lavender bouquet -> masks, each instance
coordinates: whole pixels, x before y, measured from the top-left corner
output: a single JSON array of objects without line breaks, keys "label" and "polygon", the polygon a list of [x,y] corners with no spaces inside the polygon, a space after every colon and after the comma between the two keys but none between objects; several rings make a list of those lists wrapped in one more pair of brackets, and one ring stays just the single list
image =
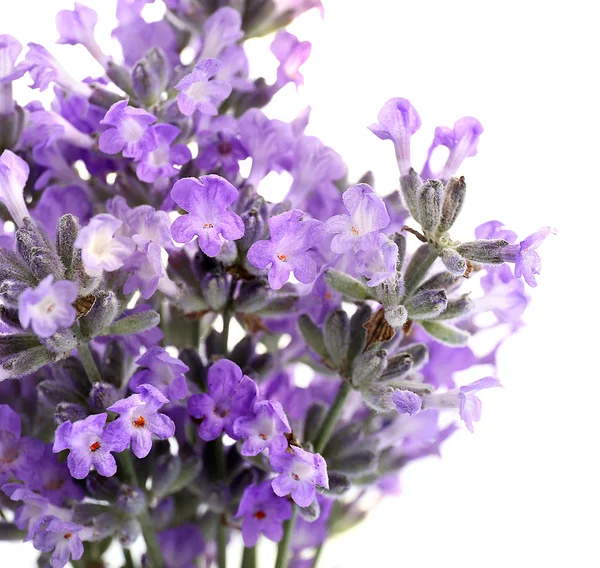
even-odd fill
[{"label": "lavender bouquet", "polygon": [[[342,157],[315,137],[305,135],[309,111],[289,123],[269,118],[262,110],[287,84],[302,85],[301,67],[310,54],[310,45],[282,29],[303,11],[320,6],[319,0],[167,0],[164,19],[148,24],[140,14],[148,0],[119,0],[115,36],[124,48],[122,62],[106,56],[94,37],[96,12],[81,4],[57,14],[58,43],[80,44],[104,67],[105,75],[78,81],[42,46],[31,42],[23,58],[21,44],[8,34],[0,36],[0,195],[3,226],[0,236],[0,538],[30,541],[40,553],[38,566],[103,567],[109,546],[122,548],[122,565],[153,568],[226,567],[229,549],[244,545],[242,568],[263,567],[255,548],[263,538],[279,543],[275,568],[316,566],[325,539],[362,522],[366,496],[396,492],[399,473],[410,462],[439,452],[440,444],[462,425],[472,431],[482,412],[478,391],[501,385],[492,375],[458,387],[453,374],[477,365],[493,365],[500,341],[481,357],[469,348],[469,338],[484,329],[479,315],[487,313],[508,335],[518,330],[528,301],[523,282],[535,287],[541,263],[536,249],[553,230],[545,227],[522,240],[497,220],[476,227],[473,241],[459,242],[450,233],[465,200],[466,183],[459,170],[464,159],[475,155],[482,125],[470,116],[437,130],[420,174],[412,166],[410,142],[421,121],[410,101],[396,97],[385,103],[370,131],[393,145],[399,169],[399,190],[384,199],[374,191],[372,173],[350,181]],[[275,82],[249,76],[244,40],[273,33],[271,49],[279,62]],[[50,110],[37,101],[22,107],[13,100],[12,85],[28,74],[38,90],[55,89]],[[281,201],[272,204],[261,196],[261,182],[272,173],[288,172],[292,186],[282,181]],[[440,145],[449,151],[444,167],[434,172],[431,156]],[[141,560],[130,549],[139,538],[146,543]]]}]

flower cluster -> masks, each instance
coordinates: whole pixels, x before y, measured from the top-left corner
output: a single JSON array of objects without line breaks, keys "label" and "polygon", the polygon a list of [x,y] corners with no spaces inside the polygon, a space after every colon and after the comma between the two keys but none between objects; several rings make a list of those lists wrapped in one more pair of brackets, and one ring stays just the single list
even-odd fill
[{"label": "flower cluster", "polygon": [[[165,0],[165,18],[147,23],[142,12],[147,0],[118,0],[116,38],[122,47],[122,61],[106,54],[94,35],[97,13],[80,3],[57,15],[58,43],[83,46],[104,70],[102,76],[79,81],[41,45],[30,43],[26,52],[13,36],[0,35],[0,394],[0,513],[1,537],[21,534],[40,552],[39,566],[64,567],[71,559],[83,566],[103,566],[103,556],[113,540],[123,547],[127,566],[135,565],[128,548],[140,537],[146,542],[143,566],[174,568],[195,566],[199,558],[225,567],[228,547],[244,542],[244,566],[256,566],[256,544],[263,537],[279,543],[277,567],[314,567],[326,538],[361,521],[369,494],[396,492],[399,472],[412,461],[435,453],[462,422],[471,432],[481,416],[480,391],[501,385],[494,375],[497,349],[507,335],[518,331],[528,301],[524,284],[535,287],[541,264],[537,249],[554,230],[546,227],[522,239],[497,220],[481,224],[468,242],[450,235],[465,200],[467,183],[460,175],[462,161],[476,154],[482,125],[470,116],[438,129],[419,174],[411,157],[411,138],[422,122],[409,100],[394,97],[385,104],[370,129],[379,139],[392,141],[400,174],[398,191],[384,198],[376,192],[371,176],[352,180],[340,155],[305,132],[308,111],[289,123],[269,117],[263,110],[286,84],[303,85],[302,67],[311,47],[282,28],[319,1],[210,2],[201,0]],[[244,40],[269,34],[278,65],[274,82],[250,76]],[[37,101],[22,107],[13,98],[13,83],[30,76],[32,90],[55,89],[50,108]],[[482,313],[504,334],[483,356],[473,353],[468,340],[482,330]],[[262,194],[263,179],[274,172],[292,177],[279,202],[268,202]],[[439,145],[449,149],[445,165],[434,173],[431,158]],[[481,379],[466,385],[458,373],[482,365]]]}]

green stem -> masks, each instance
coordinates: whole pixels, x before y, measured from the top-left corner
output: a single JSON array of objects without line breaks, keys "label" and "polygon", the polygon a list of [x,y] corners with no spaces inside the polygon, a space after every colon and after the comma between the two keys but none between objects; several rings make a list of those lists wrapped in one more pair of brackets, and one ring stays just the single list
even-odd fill
[{"label": "green stem", "polygon": [[318,453],[322,452],[330,437],[345,403],[352,389],[351,385],[349,381],[343,380],[336,397],[325,418],[314,441],[314,452]]},{"label": "green stem", "polygon": [[284,535],[278,546],[278,552],[274,568],[287,568],[289,559],[289,553],[291,541],[298,512],[296,507],[294,504],[292,512],[292,516],[284,525]]},{"label": "green stem", "polygon": [[215,462],[217,477],[222,480],[225,480],[227,476],[226,465],[226,460],[223,442],[221,435],[218,438],[214,440],[215,454],[216,464]]},{"label": "green stem", "polygon": [[403,300],[405,300],[411,296],[421,283],[428,270],[439,256],[439,252],[436,248],[429,246],[428,252],[421,263],[420,263],[405,281],[405,291]]},{"label": "green stem", "polygon": [[125,568],[135,568],[132,555],[130,550],[124,547],[123,551],[125,562]]},{"label": "green stem", "polygon": [[324,543],[322,543],[317,549],[314,556],[312,568],[317,568],[317,565],[322,552],[323,551]]},{"label": "green stem", "polygon": [[234,312],[233,299],[237,282],[235,278],[233,278],[231,283],[227,301],[223,313],[223,317],[222,346],[222,354],[226,357],[228,353],[228,344],[231,320]]},{"label": "green stem", "polygon": [[91,383],[102,382],[102,377],[94,360],[93,355],[88,343],[82,342],[77,347],[80,358],[90,382]]},{"label": "green stem", "polygon": [[256,563],[257,558],[256,549],[256,544],[253,548],[245,547],[243,555],[241,568],[256,568],[257,564]]},{"label": "green stem", "polygon": [[217,528],[218,555],[218,568],[226,568],[227,564],[227,538],[228,534],[227,527],[225,523],[225,519],[222,519]]}]

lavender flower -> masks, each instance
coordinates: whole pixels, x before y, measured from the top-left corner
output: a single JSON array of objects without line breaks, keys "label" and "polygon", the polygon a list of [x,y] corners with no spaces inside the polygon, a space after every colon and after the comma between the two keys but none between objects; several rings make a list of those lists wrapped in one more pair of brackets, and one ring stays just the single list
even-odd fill
[{"label": "lavender flower", "polygon": [[323,239],[326,234],[322,222],[312,219],[302,220],[304,213],[296,209],[270,218],[268,222],[271,235],[271,239],[258,241],[252,245],[248,252],[248,259],[252,265],[262,270],[268,269],[268,277],[270,286],[274,289],[280,289],[287,281],[292,271],[294,275],[300,282],[307,283],[313,282],[317,275],[317,267],[315,262],[308,252]]},{"label": "lavender flower", "polygon": [[33,330],[39,337],[48,338],[61,329],[69,328],[74,322],[76,317],[76,311],[72,304],[78,297],[78,288],[76,284],[66,280],[55,282],[53,275],[49,275],[41,281],[35,289],[29,287],[19,295],[19,316],[21,325],[25,328],[31,326]]},{"label": "lavender flower", "polygon": [[63,568],[68,563],[69,559],[78,560],[83,556],[84,548],[79,534],[83,528],[82,526],[72,522],[62,520],[51,516],[44,522],[44,526],[42,530],[36,533],[33,541],[34,547],[42,552],[52,552],[51,562],[53,568]]},{"label": "lavender flower", "polygon": [[178,181],[174,186],[171,193],[172,199],[181,207],[190,213],[176,219],[171,226],[171,232],[176,242],[187,243],[196,236],[201,250],[210,257],[214,257],[219,254],[224,240],[236,240],[241,238],[244,233],[243,220],[237,215],[227,209],[235,201],[238,192],[235,187],[222,177],[215,175],[202,176],[199,180],[192,178],[185,178]]},{"label": "lavender flower", "polygon": [[16,64],[17,59],[22,50],[22,45],[13,37],[3,33],[0,37],[0,116],[9,116],[14,112],[15,108],[13,97],[12,83],[23,75],[27,70],[27,66],[22,63]]},{"label": "lavender flower", "polygon": [[25,218],[29,216],[23,195],[23,190],[29,176],[29,166],[24,160],[9,150],[5,150],[0,157],[0,202],[7,208],[10,215],[18,226],[22,226]]},{"label": "lavender flower", "polygon": [[218,57],[225,48],[233,44],[243,37],[243,33],[241,29],[242,21],[239,11],[227,6],[218,9],[207,19],[204,25],[204,35],[201,53],[204,58]]},{"label": "lavender flower", "polygon": [[131,390],[135,391],[141,384],[149,384],[160,390],[169,400],[173,401],[182,399],[186,397],[188,393],[188,386],[185,378],[185,374],[190,368],[180,360],[173,357],[161,347],[153,346],[144,353],[136,362],[141,368],[132,377],[129,384]]},{"label": "lavender flower", "polygon": [[191,116],[195,110],[207,115],[218,115],[218,107],[230,94],[232,89],[230,85],[218,79],[212,79],[222,67],[222,63],[216,59],[202,59],[195,67],[192,73],[183,78],[175,87],[180,92],[177,99],[177,103],[180,110],[185,116]]},{"label": "lavender flower", "polygon": [[401,414],[407,414],[411,417],[420,411],[422,405],[421,398],[416,394],[410,391],[400,390],[396,390],[392,395],[392,399],[397,411]]},{"label": "lavender flower", "polygon": [[74,423],[67,421],[61,424],[56,430],[53,451],[58,452],[69,449],[70,453],[67,459],[67,465],[72,476],[77,479],[82,479],[88,476],[92,465],[101,476],[111,477],[116,473],[117,469],[116,461],[111,452],[122,452],[129,444],[129,439],[125,431],[117,429],[110,431],[104,429],[107,418],[107,413],[92,415],[85,419]]},{"label": "lavender flower", "polygon": [[398,254],[398,246],[381,233],[370,233],[360,242],[359,249],[355,256],[357,272],[369,279],[366,286],[374,287],[396,276],[396,265]]},{"label": "lavender flower", "polygon": [[255,382],[243,374],[240,368],[234,363],[226,359],[222,359],[210,367],[208,374],[208,394],[194,394],[188,400],[188,411],[192,417],[202,420],[198,429],[199,436],[204,440],[208,441],[216,439],[223,431],[232,438],[238,439],[234,429],[236,419],[250,415],[257,396],[257,387]]},{"label": "lavender flower", "polygon": [[123,100],[112,105],[101,122],[99,123],[110,127],[100,135],[99,144],[99,149],[108,154],[116,154],[122,151],[124,156],[140,161],[146,153],[157,149],[158,145],[156,130],[149,127],[156,122],[156,117],[142,109],[128,106],[128,100]]},{"label": "lavender flower", "polygon": [[288,500],[275,495],[269,481],[266,481],[258,485],[252,484],[245,490],[235,518],[242,518],[242,536],[246,547],[252,547],[256,545],[260,534],[264,534],[270,541],[279,542],[283,536],[283,522],[292,517],[292,505]]},{"label": "lavender flower", "polygon": [[197,557],[205,551],[205,544],[203,536],[199,528],[193,524],[184,524],[161,531],[158,535],[158,540],[165,562],[166,568],[195,568],[197,565],[196,561]]},{"label": "lavender flower", "polygon": [[160,391],[150,384],[142,384],[136,389],[138,394],[134,394],[110,406],[108,410],[119,413],[120,417],[107,427],[107,432],[112,434],[115,439],[121,440],[126,438],[131,441],[131,447],[134,454],[141,459],[148,455],[152,446],[152,434],[161,439],[167,439],[174,434],[175,426],[172,420],[164,414],[157,412],[161,407],[169,401]]},{"label": "lavender flower", "polygon": [[207,171],[220,169],[229,174],[236,174],[239,170],[239,162],[248,157],[248,152],[238,138],[238,125],[236,120],[227,115],[220,115],[211,121],[210,130],[204,130],[199,133],[200,148],[198,157],[195,162],[198,167]]},{"label": "lavender flower", "polygon": [[277,71],[277,88],[281,88],[291,81],[298,87],[304,83],[303,77],[299,70],[301,66],[309,57],[311,50],[311,43],[304,41],[299,41],[297,37],[284,30],[280,30],[269,47],[278,60],[280,64]]},{"label": "lavender flower", "polygon": [[280,403],[268,401],[256,402],[254,409],[254,415],[238,418],[234,424],[234,432],[239,439],[245,439],[241,449],[242,456],[255,456],[267,448],[271,453],[286,451],[288,444],[285,434],[291,432],[290,425]]},{"label": "lavender flower", "polygon": [[329,488],[326,464],[324,459],[318,454],[312,454],[294,446],[291,451],[274,454],[270,456],[271,467],[280,474],[272,480],[273,491],[280,497],[290,494],[295,503],[302,507],[308,507],[316,497],[316,485]]}]

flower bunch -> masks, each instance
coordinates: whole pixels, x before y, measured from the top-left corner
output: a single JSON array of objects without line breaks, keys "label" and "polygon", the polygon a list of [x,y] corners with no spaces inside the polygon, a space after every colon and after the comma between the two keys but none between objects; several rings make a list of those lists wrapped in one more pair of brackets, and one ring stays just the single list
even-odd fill
[{"label": "flower bunch", "polygon": [[[58,43],[82,45],[104,69],[102,76],[77,80],[41,45],[30,43],[25,54],[15,37],[0,35],[0,213],[4,222],[0,235],[0,482],[1,537],[29,540],[40,553],[39,566],[101,566],[110,543],[119,542],[128,568],[135,566],[130,548],[140,535],[145,541],[144,567],[194,567],[200,558],[224,568],[229,546],[244,541],[243,567],[256,567],[256,545],[262,537],[279,543],[276,568],[315,566],[325,539],[363,520],[365,494],[396,492],[399,472],[410,462],[435,453],[462,421],[470,431],[481,416],[479,391],[501,385],[492,375],[463,386],[455,383],[457,372],[479,365],[494,366],[498,343],[482,356],[471,351],[469,338],[484,329],[479,315],[488,314],[506,336],[518,330],[527,301],[523,282],[535,287],[541,261],[536,249],[553,230],[545,227],[523,239],[496,220],[478,226],[473,241],[459,242],[450,233],[466,198],[466,180],[459,175],[462,162],[475,154],[482,127],[474,117],[460,118],[452,128],[438,127],[420,174],[411,157],[411,137],[422,123],[410,101],[397,97],[385,103],[370,131],[393,144],[400,174],[398,191],[384,199],[373,188],[372,175],[350,181],[342,157],[315,137],[304,135],[308,112],[289,123],[269,118],[262,109],[285,86],[304,82],[300,69],[311,47],[283,29],[288,22],[321,2],[293,0],[233,2],[166,0],[164,19],[146,23],[141,11],[148,0],[119,0],[115,36],[124,50],[120,62],[105,54],[94,36],[97,14],[82,4],[57,14]],[[274,83],[249,76],[244,40],[276,32],[270,47],[279,63]],[[52,86],[55,97],[49,109],[36,101],[22,107],[13,99],[12,84],[28,75],[40,92]],[[292,180],[273,204],[260,195],[265,176],[287,171]],[[430,160],[438,145],[450,150],[444,167],[434,173]],[[184,49],[193,63],[181,62]]]}]

